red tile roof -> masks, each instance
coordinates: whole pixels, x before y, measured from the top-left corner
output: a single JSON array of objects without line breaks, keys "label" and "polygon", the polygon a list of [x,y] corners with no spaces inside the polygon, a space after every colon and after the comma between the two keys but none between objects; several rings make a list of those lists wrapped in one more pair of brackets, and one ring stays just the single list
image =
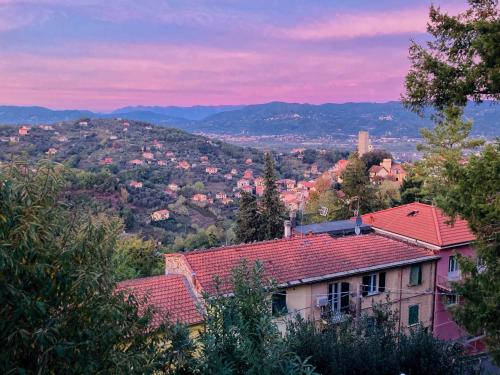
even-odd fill
[{"label": "red tile roof", "polygon": [[[409,262],[417,259],[423,261],[433,259],[434,255],[430,250],[422,248],[382,236],[374,234],[333,238],[327,234],[320,234],[232,246],[191,252],[183,255],[204,290],[210,293],[214,291],[213,277],[217,275],[223,280],[228,280],[231,274],[231,270],[239,266],[243,258],[253,264],[257,260],[262,262],[265,270],[266,276],[273,279],[279,284],[312,282],[311,278],[329,277],[333,278],[340,273],[358,273],[365,272],[367,268],[387,265],[399,262]],[[226,282],[222,291],[230,293],[229,286]]]},{"label": "red tile roof", "polygon": [[438,246],[448,246],[473,241],[475,237],[469,228],[465,220],[457,219],[453,225],[447,224],[449,217],[445,215],[440,209],[433,206],[421,203],[412,203],[368,214],[362,215],[363,222],[373,227],[407,237]]},{"label": "red tile roof", "polygon": [[147,304],[152,306],[158,311],[153,318],[153,325],[159,325],[162,321],[162,315],[167,314],[172,322],[178,321],[190,325],[202,322],[202,316],[197,307],[196,299],[190,288],[188,283],[184,276],[180,275],[163,275],[157,276],[128,280],[118,283],[116,290],[118,292],[131,293],[139,300],[145,297],[147,298]]}]

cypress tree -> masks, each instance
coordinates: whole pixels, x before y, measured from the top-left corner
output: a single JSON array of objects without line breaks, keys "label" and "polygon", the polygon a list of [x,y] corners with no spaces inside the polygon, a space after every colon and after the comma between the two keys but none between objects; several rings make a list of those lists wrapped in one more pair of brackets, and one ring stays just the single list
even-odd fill
[{"label": "cypress tree", "polygon": [[265,188],[261,203],[262,230],[261,232],[264,240],[268,240],[276,238],[282,238],[284,229],[283,226],[286,210],[280,199],[279,193],[276,186],[276,178],[274,165],[274,161],[268,151],[264,154],[265,163],[264,180]]},{"label": "cypress tree", "polygon": [[257,201],[255,195],[245,192],[241,192],[241,198],[239,210],[237,214],[235,234],[238,243],[244,243],[259,240],[259,235],[260,219],[257,207]]}]

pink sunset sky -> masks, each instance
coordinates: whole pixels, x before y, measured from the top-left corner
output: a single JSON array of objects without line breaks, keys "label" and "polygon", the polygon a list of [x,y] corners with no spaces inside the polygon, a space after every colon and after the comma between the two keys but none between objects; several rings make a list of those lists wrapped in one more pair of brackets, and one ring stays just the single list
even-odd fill
[{"label": "pink sunset sky", "polygon": [[[249,1],[77,0],[0,0],[0,105],[40,105],[55,109],[84,109],[107,111],[129,105],[181,105],[251,104],[277,101],[318,103],[360,101],[380,102],[398,100],[403,89],[404,77],[409,68],[408,47],[411,39],[421,42],[426,41],[426,25],[430,1],[355,1],[299,1],[257,0]],[[453,15],[466,7],[465,1],[442,1],[437,4]]]}]

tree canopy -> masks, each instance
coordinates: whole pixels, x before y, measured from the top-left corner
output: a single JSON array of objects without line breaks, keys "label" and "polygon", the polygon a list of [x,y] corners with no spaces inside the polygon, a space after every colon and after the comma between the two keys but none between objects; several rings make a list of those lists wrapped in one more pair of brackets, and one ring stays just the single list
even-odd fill
[{"label": "tree canopy", "polygon": [[403,97],[404,104],[412,110],[421,113],[425,107],[431,106],[439,110],[452,106],[464,107],[469,99],[479,102],[485,99],[500,100],[500,28],[499,8],[497,0],[469,0],[469,9],[455,16],[451,16],[441,11],[439,7],[431,6],[429,13],[429,19],[427,30],[433,38],[427,44],[427,48],[414,42],[410,45],[409,54],[412,66],[406,77],[406,93]]}]

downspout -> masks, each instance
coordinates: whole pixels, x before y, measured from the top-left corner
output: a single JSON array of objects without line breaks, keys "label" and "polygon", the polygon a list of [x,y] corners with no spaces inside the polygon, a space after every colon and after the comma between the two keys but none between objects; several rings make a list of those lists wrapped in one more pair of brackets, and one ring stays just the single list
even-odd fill
[{"label": "downspout", "polygon": [[401,321],[402,311],[401,313],[402,305],[402,298],[403,286],[402,282],[403,278],[403,268],[400,268],[400,287],[399,306],[399,326],[398,330],[399,334],[401,331]]},{"label": "downspout", "polygon": [[431,329],[433,333],[435,333],[434,331],[436,303],[437,283],[437,261],[435,261],[434,263],[433,261],[434,269],[434,281],[433,285],[434,285],[433,301],[432,305],[431,322]]}]

